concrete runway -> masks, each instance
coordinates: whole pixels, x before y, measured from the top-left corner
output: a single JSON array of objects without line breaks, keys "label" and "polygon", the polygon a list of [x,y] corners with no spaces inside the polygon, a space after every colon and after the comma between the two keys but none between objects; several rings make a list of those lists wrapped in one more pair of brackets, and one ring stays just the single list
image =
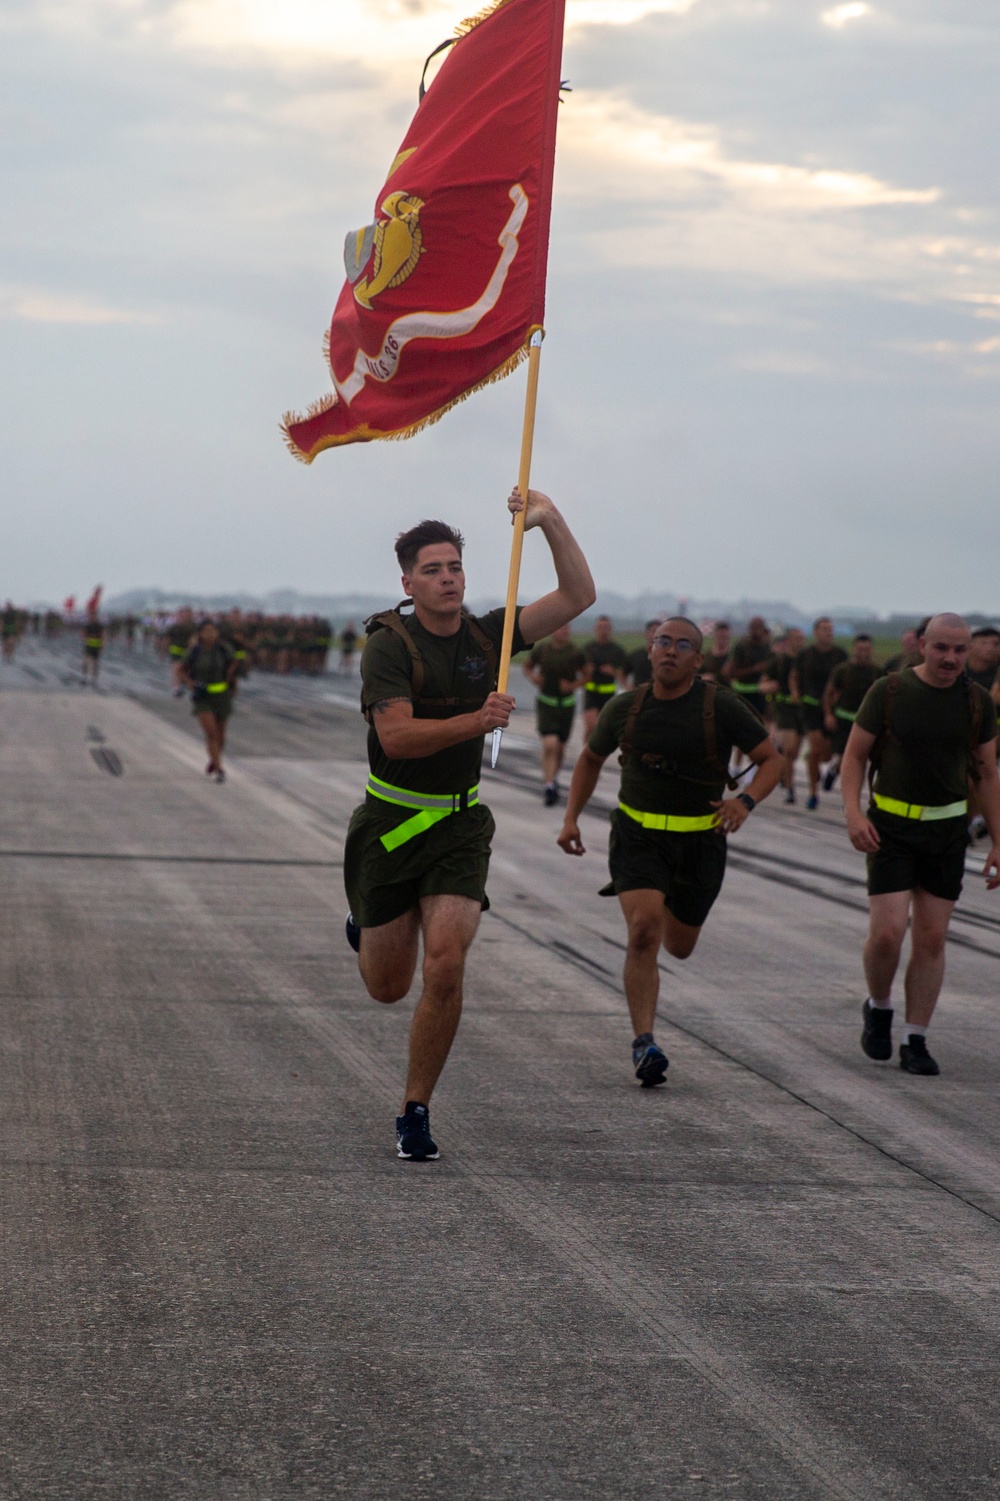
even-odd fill
[{"label": "concrete runway", "polygon": [[79,688],[69,651],[29,642],[0,674],[2,1062],[0,1126],[4,1292],[0,1498],[267,1498],[615,1501],[619,1498],[983,1498],[1000,1496],[1000,1009],[1000,896],[987,897],[971,862],[931,1042],[942,1077],[918,1080],[859,1052],[864,876],[830,797],[818,814],[765,805],[731,843],[728,882],[693,958],[664,965],[659,1036],[672,1061],[665,1090],[635,1087],[620,974],[623,932],[617,903],[603,899],[605,816],[586,816],[591,854],[572,862],[553,843],[559,815],[540,806],[529,715],[486,787],[498,824],[487,914],[471,958],[464,1023],[431,1112],[442,1160],[420,1166],[396,1161],[393,1136],[411,1002],[383,1008],[367,999],[343,936],[342,837],[364,780],[363,726],[345,681],[253,678],[240,695],[228,784],[210,784],[190,706],[170,698],[153,657],[109,652],[101,692]]}]

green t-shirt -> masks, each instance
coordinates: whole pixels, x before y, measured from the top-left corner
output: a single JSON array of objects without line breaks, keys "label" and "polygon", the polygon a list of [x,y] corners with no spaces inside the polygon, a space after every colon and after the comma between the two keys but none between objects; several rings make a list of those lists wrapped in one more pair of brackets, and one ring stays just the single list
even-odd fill
[{"label": "green t-shirt", "polygon": [[831,675],[831,686],[838,696],[834,708],[834,714],[838,710],[848,713],[856,713],[869,689],[881,674],[881,669],[874,664],[864,665],[848,661],[837,666]]},{"label": "green t-shirt", "polygon": [[[652,691],[647,692],[635,724],[632,753],[622,770],[620,798],[626,804],[640,811],[698,817],[712,812],[711,802],[722,797],[726,786],[719,773],[707,764],[702,709],[706,685],[699,677],[683,697],[670,700],[657,699]],[[734,745],[749,753],[769,737],[757,716],[731,690],[719,687],[716,692],[715,721],[718,757],[727,764]],[[621,744],[635,690],[618,695],[603,710],[587,745],[594,754],[606,758]],[[644,754],[663,757],[663,767],[657,770],[641,762]]]},{"label": "green t-shirt", "polygon": [[782,652],[772,654],[766,665],[762,675],[777,681],[776,700],[779,702],[789,702],[791,697],[791,690],[789,680],[794,661],[790,654]]},{"label": "green t-shirt", "polygon": [[[421,657],[425,677],[420,698],[460,700],[449,706],[413,702],[415,718],[445,719],[476,711],[495,688],[488,661],[465,620],[452,636],[436,636],[424,628],[412,613],[404,615],[404,624]],[[371,773],[381,781],[419,793],[438,794],[462,792],[478,783],[485,737],[478,736],[428,756],[392,760],[384,753],[377,732],[379,715],[373,712],[368,735],[368,754]],[[394,630],[381,626],[368,636],[361,658],[363,702],[373,709],[379,702],[391,699],[413,700],[411,657],[405,643]],[[499,659],[505,611],[500,607],[475,620],[494,645]],[[519,606],[513,636],[513,655],[528,647],[521,634]]]},{"label": "green t-shirt", "polygon": [[757,686],[766,666],[772,655],[772,648],[769,642],[764,641],[756,642],[747,637],[737,641],[731,653],[730,663],[732,680]]},{"label": "green t-shirt", "polygon": [[623,671],[628,666],[628,657],[621,645],[613,640],[602,644],[593,639],[583,647],[583,651],[586,664],[592,667],[593,671],[592,681],[598,685],[614,684],[616,671]]},{"label": "green t-shirt", "polygon": [[[207,685],[225,681],[234,660],[232,648],[220,638],[212,647],[206,647],[197,641],[187,650],[183,659],[183,666],[195,685],[194,691],[197,696],[207,696]],[[224,697],[220,694],[211,697]]]},{"label": "green t-shirt", "polygon": [[799,695],[802,701],[817,704],[821,702],[828,679],[835,668],[847,660],[847,653],[836,645],[824,651],[814,644],[805,648],[795,659],[795,667],[798,678]]},{"label": "green t-shirt", "polygon": [[700,672],[700,676],[712,678],[720,683],[724,683],[724,670],[730,659],[730,653],[715,653],[711,651],[704,651],[702,665]]},{"label": "green t-shirt", "polygon": [[[885,738],[874,788],[888,798],[939,808],[966,798],[970,729],[969,686],[962,677],[949,689],[936,688],[924,683],[911,668],[901,672],[892,711],[891,735]],[[883,728],[888,678],[879,678],[867,692],[855,722],[866,732],[878,736]],[[988,694],[974,683],[971,690],[982,699],[982,717],[978,743],[985,744],[996,736],[996,710]]]},{"label": "green t-shirt", "polygon": [[576,680],[585,661],[583,653],[571,643],[563,648],[547,643],[541,643],[533,648],[528,661],[532,667],[541,669],[543,678],[539,693],[548,698],[572,697],[572,690],[564,689],[562,683]]}]

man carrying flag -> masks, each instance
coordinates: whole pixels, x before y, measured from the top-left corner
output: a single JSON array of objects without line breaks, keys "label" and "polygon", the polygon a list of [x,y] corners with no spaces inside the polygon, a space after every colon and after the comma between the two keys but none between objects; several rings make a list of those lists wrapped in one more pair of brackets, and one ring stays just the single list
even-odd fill
[{"label": "man carrying flag", "polygon": [[[409,1076],[397,1132],[398,1156],[422,1161],[439,1155],[429,1131],[428,1102],[456,1031],[461,1008],[464,960],[483,906],[493,818],[477,802],[484,732],[492,729],[494,765],[514,701],[506,692],[512,653],[567,623],[594,602],[595,590],[581,551],[551,501],[530,489],[530,464],[541,344],[565,0],[496,0],[439,48],[448,54],[428,90],[421,82],[419,107],[376,198],[372,223],[346,236],[345,279],[329,328],[327,357],[334,390],[302,416],[286,415],[282,428],[292,454],[307,464],[324,449],[350,443],[411,437],[477,390],[528,360],[527,383],[506,606],[478,620],[463,613],[462,535],[442,522],[423,522],[397,539],[397,557],[414,611],[404,619],[396,609],[373,619],[362,662],[363,704],[370,721],[368,798],[353,818],[345,852],[345,879],[353,911],[347,927],[369,992],[392,1003],[407,992],[415,973],[419,935],[424,937],[424,986],[412,1025]],[[553,553],[558,588],[519,612],[515,606],[524,527],[541,527]]]},{"label": "man carrying flag", "polygon": [[[354,811],[345,847],[345,884],[351,908],[346,934],[359,954],[359,970],[372,998],[388,1004],[407,995],[416,971],[419,938],[423,937],[422,991],[411,1023],[409,1064],[401,1114],[396,1121],[398,1157],[422,1162],[440,1156],[429,1127],[429,1101],[455,1036],[462,1008],[464,960],[487,903],[485,891],[494,819],[479,799],[478,783],[485,733],[508,724],[515,699],[494,690],[505,611],[499,608],[477,619],[463,610],[465,587],[461,534],[441,521],[424,521],[396,538],[404,594],[414,601],[412,615],[390,610],[372,618],[362,660],[362,704],[369,722],[368,748],[370,769],[365,802]],[[557,589],[517,611],[513,646],[516,653],[571,621],[597,597],[586,560],[559,512],[545,495],[529,490],[525,529],[540,527],[552,552]],[[516,489],[507,503],[513,514],[524,508]]]}]

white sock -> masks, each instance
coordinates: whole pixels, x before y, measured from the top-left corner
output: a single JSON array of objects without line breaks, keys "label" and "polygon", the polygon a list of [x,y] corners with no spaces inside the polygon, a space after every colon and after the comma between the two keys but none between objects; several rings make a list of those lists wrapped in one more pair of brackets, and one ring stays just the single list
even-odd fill
[{"label": "white sock", "polygon": [[880,1001],[876,1000],[869,995],[866,1001],[867,1006],[872,1009],[883,1009],[892,1010],[891,998],[884,1001]]},{"label": "white sock", "polygon": [[928,1029],[927,1027],[906,1023],[903,1029],[902,1042],[907,1044],[912,1036],[926,1037]]}]

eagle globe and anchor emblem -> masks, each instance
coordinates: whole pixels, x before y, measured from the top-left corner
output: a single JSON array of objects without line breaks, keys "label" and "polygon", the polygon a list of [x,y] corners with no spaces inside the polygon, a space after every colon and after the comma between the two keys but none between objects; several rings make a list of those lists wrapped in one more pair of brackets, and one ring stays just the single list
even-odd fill
[{"label": "eagle globe and anchor emblem", "polygon": [[[355,299],[360,306],[370,310],[374,298],[384,291],[400,286],[412,273],[425,249],[419,217],[425,201],[403,190],[394,191],[384,198],[380,206],[381,217],[363,229],[348,234],[345,243],[345,265],[348,282],[353,286]],[[395,170],[412,152],[400,154],[389,173],[390,178]]]}]

